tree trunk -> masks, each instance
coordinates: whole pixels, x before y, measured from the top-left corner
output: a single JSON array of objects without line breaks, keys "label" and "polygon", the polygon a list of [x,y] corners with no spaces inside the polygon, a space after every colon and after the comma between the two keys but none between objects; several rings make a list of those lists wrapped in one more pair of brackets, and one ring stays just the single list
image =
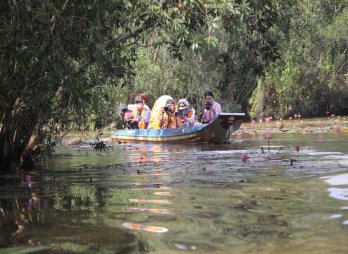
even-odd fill
[{"label": "tree trunk", "polygon": [[21,155],[21,167],[22,169],[31,170],[35,168],[34,165],[31,154],[35,148],[39,141],[41,129],[44,123],[45,117],[45,115],[42,108],[40,111],[38,115],[38,119],[31,133],[29,140],[26,145],[24,150]]},{"label": "tree trunk", "polygon": [[[13,109],[9,108],[4,114],[2,120],[1,118],[2,123],[0,131],[0,173],[6,173],[14,169],[21,164],[21,167],[27,169],[34,169],[34,164],[31,158],[31,154],[39,140],[40,129],[43,125],[46,114],[44,114],[44,107],[41,107],[38,113],[32,112],[31,108],[26,107],[23,98],[18,97],[14,103]],[[44,96],[41,97],[44,101]],[[23,120],[26,119],[26,122]]]}]

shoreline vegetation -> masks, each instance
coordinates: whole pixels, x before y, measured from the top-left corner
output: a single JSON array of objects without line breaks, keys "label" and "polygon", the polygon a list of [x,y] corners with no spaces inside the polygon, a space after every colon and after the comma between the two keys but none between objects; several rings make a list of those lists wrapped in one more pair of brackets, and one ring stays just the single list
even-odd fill
[{"label": "shoreline vegetation", "polygon": [[258,134],[270,132],[271,133],[348,133],[348,116],[336,116],[338,117],[314,118],[306,118],[298,120],[284,120],[282,125],[279,120],[275,121],[251,124],[250,121],[242,124],[240,129],[235,134]]}]

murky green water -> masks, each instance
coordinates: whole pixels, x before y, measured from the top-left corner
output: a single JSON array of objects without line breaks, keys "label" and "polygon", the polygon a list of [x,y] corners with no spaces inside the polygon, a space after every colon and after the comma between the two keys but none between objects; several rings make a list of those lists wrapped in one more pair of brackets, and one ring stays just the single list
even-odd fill
[{"label": "murky green water", "polygon": [[[0,247],[0,251],[50,253],[187,253],[348,253],[348,197],[348,134],[284,134],[272,135],[270,154],[263,135],[234,136],[234,143],[219,146],[207,145],[162,145],[118,144],[106,152],[95,152],[89,147],[74,148],[70,147],[61,147],[54,158],[43,163],[37,171],[19,176],[5,176],[6,181],[0,188]],[[296,144],[302,145],[298,158],[295,148]],[[240,159],[242,154],[247,154],[250,158],[244,162]],[[265,146],[262,154],[259,146]],[[332,178],[322,177],[337,176]]]}]

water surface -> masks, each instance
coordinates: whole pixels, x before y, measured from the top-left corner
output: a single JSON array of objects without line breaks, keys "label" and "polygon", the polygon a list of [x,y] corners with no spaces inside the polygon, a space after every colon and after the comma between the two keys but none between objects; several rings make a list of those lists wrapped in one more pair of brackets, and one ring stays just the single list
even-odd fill
[{"label": "water surface", "polygon": [[[116,144],[105,152],[97,152],[89,147],[59,147],[54,157],[41,163],[36,171],[2,177],[3,184],[0,188],[0,246],[14,252],[21,250],[46,253],[196,253],[348,253],[348,135],[343,133],[311,134],[283,133],[273,135],[269,148],[263,135],[238,135],[233,137],[233,142],[219,146],[206,144],[193,145]],[[243,162],[241,158],[245,153],[250,158]],[[294,149],[298,143],[301,147],[299,153]]]}]

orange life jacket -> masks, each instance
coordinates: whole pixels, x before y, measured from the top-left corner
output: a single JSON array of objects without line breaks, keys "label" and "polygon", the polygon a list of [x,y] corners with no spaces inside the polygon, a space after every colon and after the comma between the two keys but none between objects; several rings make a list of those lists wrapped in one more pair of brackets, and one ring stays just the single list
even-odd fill
[{"label": "orange life jacket", "polygon": [[174,114],[177,108],[175,104],[174,107],[173,116],[171,116],[164,112],[160,112],[158,115],[158,122],[162,125],[158,126],[162,129],[173,128],[178,128],[177,118]]},{"label": "orange life jacket", "polygon": [[167,114],[165,112],[163,117],[164,121],[162,127],[163,128],[177,128],[178,126],[178,121],[177,117],[173,115],[174,116],[170,116]]},{"label": "orange life jacket", "polygon": [[[146,127],[146,122],[144,121],[145,117],[146,110],[144,107],[141,112],[141,119],[138,123],[139,130],[140,129],[146,129],[147,125]],[[136,120],[138,116],[138,112],[136,108],[133,112],[133,119]]]},{"label": "orange life jacket", "polygon": [[[184,122],[183,119],[182,121],[180,117],[178,117],[178,126],[181,127],[182,127],[182,126]],[[187,118],[191,118],[192,116],[192,111],[191,110],[189,111],[188,112]],[[190,124],[191,126],[191,123]]]}]

